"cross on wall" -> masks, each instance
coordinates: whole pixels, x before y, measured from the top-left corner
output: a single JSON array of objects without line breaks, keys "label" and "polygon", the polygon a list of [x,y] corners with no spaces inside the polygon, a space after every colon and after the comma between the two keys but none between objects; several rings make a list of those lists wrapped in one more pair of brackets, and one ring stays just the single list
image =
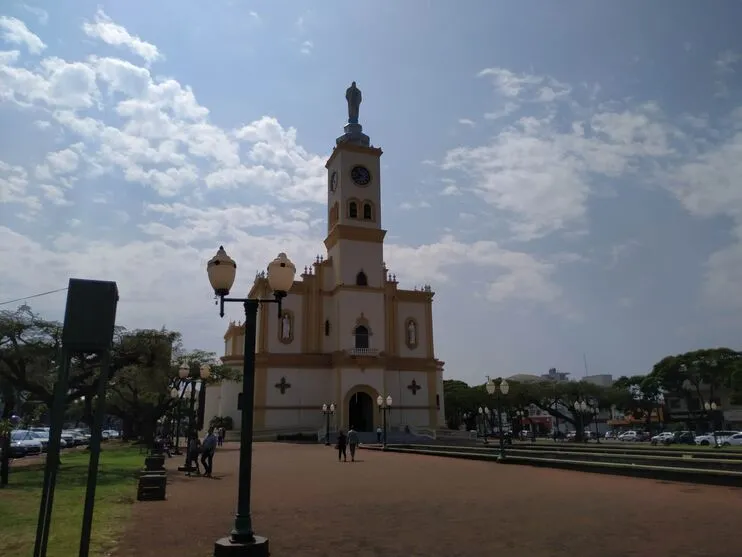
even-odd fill
[{"label": "cross on wall", "polygon": [[291,388],[291,384],[287,382],[285,377],[282,377],[280,381],[279,382],[275,384],[275,388],[279,389],[282,396],[285,394],[287,389]]},{"label": "cross on wall", "polygon": [[407,386],[408,389],[411,390],[412,394],[415,395],[417,394],[417,391],[422,389],[422,386],[418,385],[414,379],[413,379],[410,385]]}]

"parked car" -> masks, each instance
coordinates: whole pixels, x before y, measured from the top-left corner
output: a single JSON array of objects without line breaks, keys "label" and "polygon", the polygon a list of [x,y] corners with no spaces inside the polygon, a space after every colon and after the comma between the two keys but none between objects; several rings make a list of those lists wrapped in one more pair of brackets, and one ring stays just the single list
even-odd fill
[{"label": "parked car", "polygon": [[674,433],[672,437],[665,440],[664,443],[665,445],[674,444],[678,444],[695,445],[695,436],[693,432],[687,431],[680,431]]},{"label": "parked car", "polygon": [[612,431],[607,431],[604,436],[605,439],[607,440],[611,440],[616,439],[616,432]]},{"label": "parked car", "polygon": [[738,431],[724,430],[718,430],[714,432],[695,436],[694,440],[697,445],[707,446],[712,445],[723,445],[723,442],[729,437],[739,433]]},{"label": "parked car", "polygon": [[720,444],[723,446],[742,446],[742,433],[735,433],[735,434],[725,438],[725,440]]},{"label": "parked car", "polygon": [[670,432],[662,432],[658,434],[651,437],[650,441],[652,445],[665,444],[665,441],[673,438],[674,433]]},{"label": "parked car", "polygon": [[638,441],[640,438],[640,433],[634,430],[630,430],[619,435],[618,438],[619,441]]},{"label": "parked car", "polygon": [[42,450],[42,443],[32,432],[25,430],[15,430],[11,432],[11,446],[9,454],[12,458],[16,458],[24,456],[41,454]]}]

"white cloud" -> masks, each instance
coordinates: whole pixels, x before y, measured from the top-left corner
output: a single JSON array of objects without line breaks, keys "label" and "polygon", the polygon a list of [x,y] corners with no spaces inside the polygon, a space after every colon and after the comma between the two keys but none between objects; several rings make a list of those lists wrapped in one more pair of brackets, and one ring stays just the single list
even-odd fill
[{"label": "white cloud", "polygon": [[60,174],[68,174],[76,170],[78,166],[80,158],[78,154],[71,148],[67,148],[60,151],[49,153],[46,158],[48,164],[51,168],[53,172]]},{"label": "white cloud", "polygon": [[[660,158],[673,154],[672,139],[682,135],[679,131],[665,122],[656,104],[649,104],[620,111],[604,109],[582,120],[574,119],[570,130],[554,123],[554,112],[548,109],[541,119],[531,116],[523,116],[513,124],[504,128],[486,145],[451,149],[444,158],[443,169],[459,171],[471,179],[474,192],[485,201],[510,216],[510,226],[516,238],[522,240],[536,239],[555,232],[585,225],[588,198],[597,186],[596,177],[609,178],[634,172],[646,157]],[[538,102],[548,105],[570,93],[570,87],[549,77],[515,73],[499,68],[491,68],[480,72],[480,76],[491,76],[498,91],[515,102]]]},{"label": "white cloud", "polygon": [[[310,152],[299,143],[297,129],[285,127],[274,117],[264,116],[234,129],[221,128],[211,121],[209,109],[199,103],[193,90],[173,78],[155,78],[147,67],[113,57],[91,56],[74,62],[51,57],[33,64],[14,51],[0,54],[0,103],[43,109],[46,118],[33,124],[41,129],[55,127],[64,142],[25,168],[4,163],[0,164],[0,202],[18,205],[29,220],[45,206],[51,214],[70,202],[72,190],[83,182],[97,187],[86,199],[96,216],[104,215],[105,225],[92,236],[86,212],[60,218],[67,231],[50,239],[31,238],[11,229],[4,221],[0,229],[0,259],[19,261],[3,278],[2,290],[11,297],[29,294],[27,276],[35,276],[32,293],[61,287],[60,278],[73,275],[117,280],[121,293],[121,322],[132,326],[185,325],[216,326],[203,265],[221,242],[240,263],[240,289],[248,290],[256,269],[263,269],[278,251],[286,251],[300,267],[311,262],[314,253],[323,253],[324,220],[317,215],[326,198],[325,155]],[[492,241],[468,244],[449,236],[424,246],[385,245],[389,261],[403,284],[455,282],[462,263],[470,262],[494,270],[484,291],[492,302],[514,299],[560,308],[559,291],[552,278],[558,263],[540,260],[528,254],[504,249]],[[112,45],[126,47],[150,62],[162,57],[156,46],[140,40],[100,11],[93,22],[85,22],[84,32]],[[164,200],[120,208],[118,190],[106,186],[109,176],[149,188]],[[461,194],[456,181],[444,179],[444,196]],[[425,200],[399,205],[403,209],[421,209],[431,206]],[[243,204],[256,193],[267,199]],[[209,201],[218,188],[221,202]]]},{"label": "white cloud", "polygon": [[16,18],[5,16],[0,16],[0,31],[2,31],[2,39],[6,42],[18,45],[24,45],[31,54],[39,54],[46,48],[46,44],[36,35],[27,28],[24,22]]},{"label": "white cloud", "polygon": [[49,19],[49,15],[47,11],[41,8],[36,7],[24,4],[20,4],[22,8],[35,16],[41,25],[46,25]]},{"label": "white cloud", "polygon": [[89,36],[100,40],[110,45],[124,47],[142,58],[148,63],[158,60],[162,57],[158,49],[155,45],[145,41],[134,35],[132,35],[122,26],[113,22],[105,13],[102,9],[98,9],[93,22],[84,21],[83,26],[83,31]]},{"label": "white cloud", "polygon": [[27,171],[23,168],[19,166],[13,166],[0,160],[0,204],[18,204],[33,212],[39,210],[41,206],[37,197],[28,193],[29,183],[29,179]]},{"label": "white cloud", "polygon": [[476,125],[474,121],[470,119],[466,118],[462,118],[458,120],[458,123],[465,126],[473,127]]},{"label": "white cloud", "polygon": [[417,247],[389,245],[384,252],[390,269],[414,283],[430,282],[439,284],[449,282],[454,277],[452,270],[466,265],[476,265],[493,269],[481,275],[495,277],[485,284],[486,299],[496,303],[511,300],[536,303],[560,311],[566,311],[566,307],[560,299],[561,290],[553,281],[551,276],[556,269],[556,265],[541,261],[526,253],[511,251],[502,248],[494,241],[479,241],[472,243],[464,243],[457,240],[452,236],[445,236],[439,242]]},{"label": "white cloud", "polygon": [[303,54],[307,55],[311,54],[313,49],[314,45],[312,41],[306,40],[307,41],[303,41],[300,47],[300,52]]},{"label": "white cloud", "polygon": [[[543,102],[551,102],[559,98],[568,96],[572,89],[566,84],[558,81],[551,77],[524,73],[518,74],[504,68],[493,67],[485,69],[479,72],[478,77],[487,77],[491,79],[496,89],[502,96],[522,101],[529,100]],[[525,97],[524,93],[529,93]]]}]

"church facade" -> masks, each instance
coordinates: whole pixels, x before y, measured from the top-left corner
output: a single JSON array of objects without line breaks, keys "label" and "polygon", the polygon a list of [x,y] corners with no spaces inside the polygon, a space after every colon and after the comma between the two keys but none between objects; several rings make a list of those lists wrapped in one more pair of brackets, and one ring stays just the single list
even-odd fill
[{"label": "church facade", "polygon": [[[383,422],[377,407],[377,396],[392,397],[392,408],[388,416],[389,426],[436,429],[444,424],[443,387],[443,363],[435,356],[432,309],[434,294],[428,285],[415,290],[403,290],[384,262],[384,240],[386,232],[382,227],[380,149],[372,146],[357,121],[360,93],[353,84],[347,95],[350,119],[327,162],[327,217],[326,256],[317,256],[301,275],[284,300],[280,319],[273,305],[262,306],[258,315],[254,412],[256,433],[320,431],[325,425],[321,405],[334,403],[333,429],[353,427],[360,431],[372,431]],[[237,429],[240,423],[239,397],[242,383],[226,381],[207,388],[205,413],[206,423],[213,416],[231,416]],[[245,326],[231,322],[226,332],[223,364],[239,370],[242,366]],[[271,292],[264,274],[256,277],[249,297],[271,297]],[[353,108],[351,99],[359,99]]]}]

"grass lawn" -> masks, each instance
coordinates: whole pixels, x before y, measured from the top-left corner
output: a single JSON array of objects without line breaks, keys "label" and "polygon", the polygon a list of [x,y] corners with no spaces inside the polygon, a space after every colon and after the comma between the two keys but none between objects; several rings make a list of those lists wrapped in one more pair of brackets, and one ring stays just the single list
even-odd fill
[{"label": "grass lawn", "polygon": [[[105,444],[100,457],[90,555],[104,556],[114,547],[118,536],[124,528],[136,496],[136,471],[143,467],[144,458],[137,449],[122,445]],[[43,479],[43,462],[37,464],[11,467],[10,484],[0,491],[0,545],[2,557],[28,557],[33,552]],[[60,468],[58,472],[48,547],[48,557],[73,557],[78,555],[89,455],[87,451],[62,452]]]}]

